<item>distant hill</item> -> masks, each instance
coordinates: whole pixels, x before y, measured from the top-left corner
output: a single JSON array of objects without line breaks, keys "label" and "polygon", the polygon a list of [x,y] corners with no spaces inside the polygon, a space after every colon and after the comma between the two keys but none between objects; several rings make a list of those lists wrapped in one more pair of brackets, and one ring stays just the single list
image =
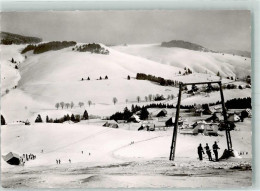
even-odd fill
[{"label": "distant hill", "polygon": [[24,36],[16,34],[5,32],[0,32],[1,44],[9,45],[14,44],[21,44],[38,43],[42,41],[42,39],[41,38],[33,37]]},{"label": "distant hill", "polygon": [[[235,76],[242,79],[246,76],[251,74],[251,60],[252,59],[230,54],[224,54],[221,52],[218,53],[210,51],[211,52],[188,50],[190,49],[176,47],[168,48],[162,47],[161,44],[147,44],[145,45],[139,45],[117,46],[113,47],[113,49],[129,54],[136,56],[141,57],[154,61],[163,65],[168,65],[176,67],[180,70],[182,74],[185,67],[190,69],[193,72],[208,74],[212,74],[217,75],[218,71],[222,77],[226,77]],[[189,76],[185,76],[186,79]],[[164,76],[158,75],[162,77]]]},{"label": "distant hill", "polygon": [[191,50],[200,51],[206,52],[210,52],[212,51],[202,46],[197,44],[184,41],[180,40],[173,40],[169,42],[162,42],[161,46],[163,47],[167,47],[169,48],[174,47],[183,48]]},{"label": "distant hill", "polygon": [[220,52],[231,54],[232,54],[245,57],[251,58],[251,52],[247,51],[235,50],[224,50]]}]

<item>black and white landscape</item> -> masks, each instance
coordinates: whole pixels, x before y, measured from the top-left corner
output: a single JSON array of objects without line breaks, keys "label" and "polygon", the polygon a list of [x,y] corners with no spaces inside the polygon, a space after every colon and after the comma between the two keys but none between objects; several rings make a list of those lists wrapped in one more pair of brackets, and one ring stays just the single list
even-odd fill
[{"label": "black and white landscape", "polygon": [[[1,13],[1,43],[0,47],[1,77],[1,183],[4,188],[161,188],[186,187],[217,188],[233,188],[248,187],[252,185],[251,74],[251,48],[250,12],[246,11],[77,11],[73,12],[11,12]],[[182,95],[180,118],[175,160],[169,161],[175,115],[180,83],[221,81],[228,115],[228,120],[232,127],[231,134],[234,156],[216,161],[212,149],[215,140],[219,147],[218,153],[220,158],[227,146],[219,87],[215,84],[184,87]],[[206,143],[210,145],[213,161],[209,161],[205,149]],[[203,160],[199,160],[197,149],[201,143],[204,150]]]}]

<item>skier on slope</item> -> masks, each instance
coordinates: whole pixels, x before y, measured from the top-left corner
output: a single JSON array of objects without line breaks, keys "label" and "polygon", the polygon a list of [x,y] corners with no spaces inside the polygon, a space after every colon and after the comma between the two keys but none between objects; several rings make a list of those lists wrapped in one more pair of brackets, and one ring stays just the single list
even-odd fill
[{"label": "skier on slope", "polygon": [[212,147],[213,149],[213,153],[214,151],[216,161],[219,161],[218,156],[218,149],[220,149],[218,146],[216,140]]},{"label": "skier on slope", "polygon": [[201,160],[203,160],[203,158],[202,154],[205,154],[203,148],[201,144],[200,144],[198,148],[198,153],[200,161]]},{"label": "skier on slope", "polygon": [[209,161],[212,161],[211,151],[208,145],[208,143],[206,143],[206,148],[205,146],[206,153],[208,156]]}]

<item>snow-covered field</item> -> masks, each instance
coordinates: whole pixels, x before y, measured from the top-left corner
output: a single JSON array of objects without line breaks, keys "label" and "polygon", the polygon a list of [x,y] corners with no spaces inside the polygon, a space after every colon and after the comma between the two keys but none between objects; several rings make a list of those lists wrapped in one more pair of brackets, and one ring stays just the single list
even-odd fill
[{"label": "snow-covered field", "polygon": [[[183,64],[180,68],[172,66],[162,62],[162,63],[143,58],[143,49],[148,53],[150,49],[151,54],[155,54],[156,51],[160,52],[163,48],[156,45],[137,45],[120,48],[116,47],[108,48],[111,54],[107,55],[100,55],[83,52],[74,52],[69,48],[57,51],[51,51],[36,55],[29,52],[26,59],[18,52],[22,49],[22,45],[16,46],[7,46],[1,45],[2,55],[1,60],[3,60],[1,65],[2,91],[4,93],[7,87],[10,91],[7,96],[2,96],[2,113],[6,116],[6,120],[9,122],[28,119],[36,113],[55,109],[54,105],[58,102],[64,101],[65,103],[73,101],[76,107],[78,102],[84,102],[86,107],[89,100],[95,105],[87,109],[94,115],[107,116],[112,114],[116,111],[121,111],[126,105],[126,100],[128,100],[128,106],[137,103],[136,97],[139,96],[143,102],[148,94],[161,94],[166,97],[172,93],[176,98],[178,92],[178,88],[168,86],[164,87],[147,81],[139,80],[134,80],[138,72],[160,76],[169,79],[187,82],[215,81],[220,79],[214,74],[194,73],[190,75],[184,76],[177,74],[181,70],[182,72],[186,62],[193,63],[192,58],[194,58],[189,56],[183,59]],[[196,96],[183,101],[182,104],[203,103],[207,103],[209,99],[213,102],[219,101],[219,97],[218,93],[213,93],[208,99],[203,96]],[[251,89],[246,89],[242,91],[236,89],[234,95],[232,90],[225,90],[225,99],[249,97],[251,94]],[[177,49],[176,51],[186,55],[195,54],[209,54],[213,59],[208,66],[213,65],[223,68],[223,71],[229,71],[225,67],[219,66],[219,62],[214,62],[215,57],[213,53],[206,53],[186,50],[184,49]],[[238,55],[231,58],[237,60],[236,64],[240,67],[245,67],[237,75],[241,74],[246,75],[247,68],[250,68],[250,63],[245,64]],[[129,49],[132,50],[140,51],[140,55],[134,56],[114,50],[114,48],[124,51]],[[11,57],[22,62],[19,65],[19,73],[15,68],[10,68],[11,62]],[[112,101],[113,97],[117,98],[118,102],[114,107]],[[168,48],[166,53],[162,52],[161,56],[172,54]],[[224,61],[231,65],[234,61],[228,58]],[[199,63],[204,63],[203,56],[200,56]],[[227,83],[231,82],[230,80],[223,78],[223,83]],[[18,89],[10,88],[18,83]],[[81,81],[82,78],[86,79],[90,77],[89,81],[85,80]],[[128,74],[132,79],[127,81]],[[168,103],[176,103],[175,99]],[[103,79],[107,74],[108,80]],[[97,80],[101,76],[103,80]],[[19,95],[19,100],[15,98]]]},{"label": "snow-covered field", "polygon": [[[31,153],[37,156],[36,160],[27,161],[24,166],[17,167],[8,165],[5,161],[1,160],[2,170],[2,185],[5,187],[35,187],[39,188],[46,187],[156,187],[187,187],[187,182],[196,187],[230,187],[249,186],[251,183],[251,171],[232,170],[231,168],[235,166],[251,166],[251,122],[248,118],[244,123],[239,123],[237,131],[231,131],[234,148],[237,152],[248,152],[247,155],[242,155],[241,158],[235,158],[217,163],[209,162],[206,156],[203,162],[199,162],[196,150],[199,143],[212,145],[216,140],[220,148],[219,154],[223,152],[226,147],[224,132],[219,133],[223,136],[213,137],[200,135],[196,136],[192,136],[179,134],[177,141],[176,160],[173,162],[168,161],[172,132],[172,127],[166,130],[152,132],[144,131],[133,131],[103,127],[83,121],[79,124],[36,124],[28,126],[18,124],[3,126],[1,130],[2,136],[2,155],[12,151],[21,155],[27,153]],[[56,165],[56,159],[61,159],[61,165]],[[231,179],[236,179],[236,184],[227,181]],[[198,182],[193,185],[192,182]]]},{"label": "snow-covered field", "polygon": [[[136,131],[140,124],[120,124],[118,129],[109,128],[101,126],[106,122],[101,119],[122,110],[127,106],[130,110],[132,104],[145,105],[156,102],[145,102],[145,96],[158,94],[166,96],[173,94],[176,98],[162,103],[177,104],[178,87],[163,86],[147,81],[135,79],[137,73],[144,73],[184,82],[215,81],[221,79],[215,74],[219,71],[221,75],[244,77],[251,73],[250,58],[246,60],[242,57],[225,54],[199,52],[176,48],[176,49],[163,48],[156,45],[139,45],[109,47],[110,55],[100,55],[83,52],[73,52],[71,48],[34,55],[30,52],[25,57],[18,52],[26,45],[17,45],[7,46],[1,45],[1,113],[9,125],[1,126],[1,154],[4,155],[11,151],[18,154],[35,154],[37,159],[26,162],[24,166],[10,166],[1,157],[2,186],[10,188],[53,188],[120,187],[231,187],[251,186],[252,180],[251,161],[252,157],[251,148],[251,118],[237,124],[236,131],[231,132],[234,150],[248,154],[217,163],[207,161],[207,156],[201,163],[198,159],[197,150],[199,143],[212,145],[216,140],[220,146],[220,156],[226,147],[225,132],[220,132],[220,136],[216,137],[199,135],[195,136],[178,134],[176,156],[174,163],[168,160],[170,150],[173,128],[167,128],[152,132],[146,131]],[[50,123],[33,123],[39,113],[45,122],[46,115],[53,119],[62,117],[67,114],[82,114],[86,108],[89,115],[98,116],[98,119],[83,121],[77,124],[66,122],[62,124]],[[191,96],[183,95],[182,104],[187,105],[202,103],[213,103],[220,100],[219,92],[212,92],[206,97],[202,95]],[[242,89],[224,90],[225,101],[235,98],[251,97],[251,88]],[[66,103],[75,102],[74,108],[55,109],[55,103],[62,101]],[[186,76],[178,75],[179,71],[184,71],[184,67],[190,67],[194,72]],[[19,70],[14,69],[14,65],[10,61],[12,57],[19,63]],[[27,126],[18,122],[28,120],[33,124]],[[222,83],[231,83],[231,80],[223,78]],[[174,114],[175,110],[168,112],[168,119]],[[119,100],[115,105],[112,101],[113,96]],[[235,81],[236,85],[245,84],[241,81]],[[84,102],[84,107],[79,107],[78,102]],[[81,77],[86,79],[90,76],[90,80],[81,81]],[[136,102],[138,95],[141,99],[140,103]],[[56,164],[57,159],[61,159],[61,164]],[[151,109],[155,114],[159,109]],[[238,165],[239,169],[231,169]],[[88,105],[89,99],[93,105]],[[103,79],[107,74],[108,80]],[[103,80],[97,80],[101,76]],[[127,80],[129,74],[131,79]]]}]

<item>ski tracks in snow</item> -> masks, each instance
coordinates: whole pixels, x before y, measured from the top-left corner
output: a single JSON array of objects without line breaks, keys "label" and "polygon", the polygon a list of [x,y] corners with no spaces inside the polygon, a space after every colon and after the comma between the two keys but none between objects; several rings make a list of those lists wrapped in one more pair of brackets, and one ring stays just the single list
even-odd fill
[{"label": "ski tracks in snow", "polygon": [[120,160],[126,159],[131,157],[125,157],[116,155],[115,152],[119,151],[120,150],[128,147],[134,145],[144,142],[145,142],[155,139],[163,137],[169,136],[171,135],[160,135],[158,136],[152,137],[147,139],[136,141],[134,141],[134,143],[127,144],[120,147],[111,151],[110,150],[110,154],[113,158],[118,159],[122,159]]}]

